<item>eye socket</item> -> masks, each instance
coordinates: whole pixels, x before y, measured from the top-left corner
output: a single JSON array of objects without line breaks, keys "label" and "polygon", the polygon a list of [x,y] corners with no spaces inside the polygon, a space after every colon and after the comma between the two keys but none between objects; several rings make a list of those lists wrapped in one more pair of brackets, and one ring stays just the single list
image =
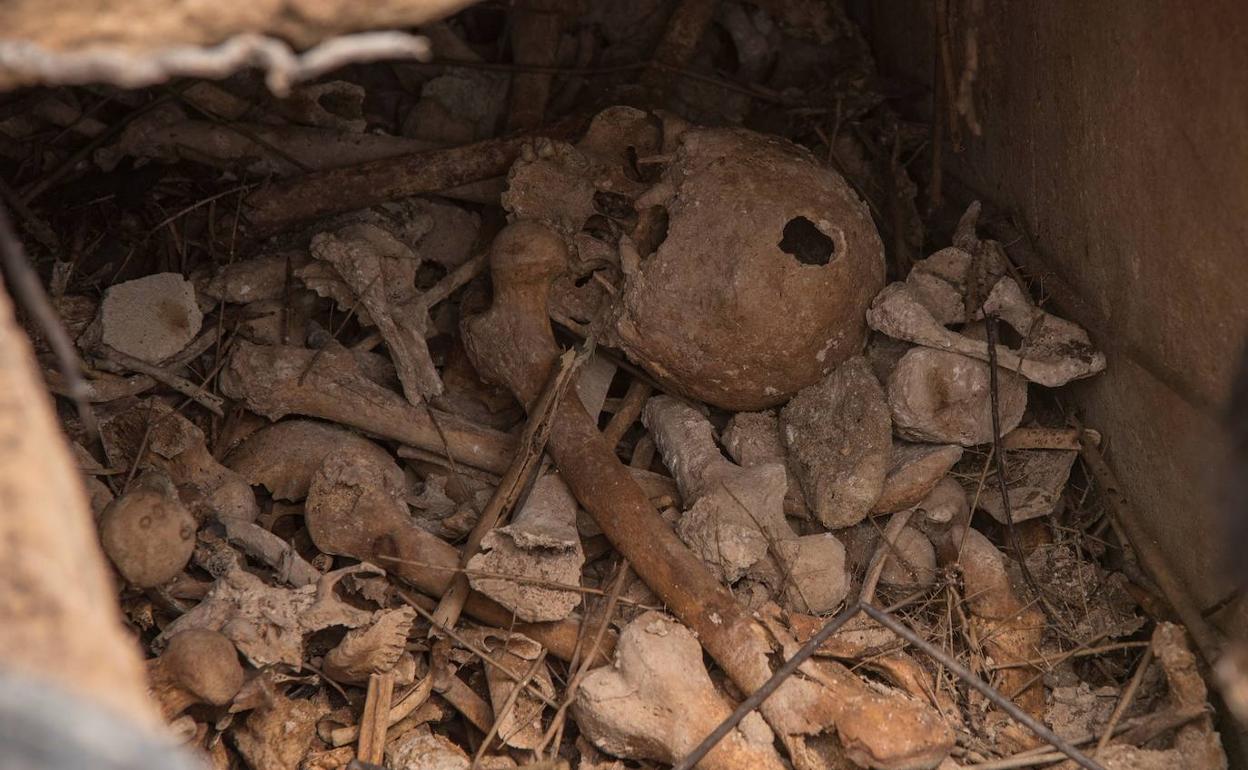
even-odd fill
[{"label": "eye socket", "polygon": [[813,222],[802,215],[790,220],[784,227],[782,237],[778,245],[781,250],[795,257],[800,264],[822,266],[830,263],[835,256],[836,245],[834,240],[817,228]]}]

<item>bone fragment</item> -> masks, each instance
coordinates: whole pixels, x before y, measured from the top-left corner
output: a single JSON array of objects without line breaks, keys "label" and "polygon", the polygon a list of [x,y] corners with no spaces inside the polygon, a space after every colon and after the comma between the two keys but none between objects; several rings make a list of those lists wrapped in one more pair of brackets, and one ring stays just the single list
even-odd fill
[{"label": "bone fragment", "polygon": [[889,410],[880,385],[860,355],[847,360],[819,382],[800,391],[780,412],[781,432],[796,477],[811,511],[820,522],[832,529],[853,525],[865,518],[880,496],[888,469],[892,446]]},{"label": "bone fragment", "polygon": [[873,509],[873,513],[889,513],[916,505],[928,495],[962,456],[963,448],[955,444],[942,445],[920,444],[894,440],[890,467],[882,492]]},{"label": "bone fragment", "polygon": [[415,271],[420,263],[414,251],[385,230],[370,223],[345,225],[334,232],[323,232],[313,236],[310,248],[314,258],[331,264],[359,302],[367,311],[386,343],[409,401],[415,405],[442,393],[443,386],[425,341],[426,330],[430,325],[426,314],[411,307]]},{"label": "bone fragment", "polygon": [[[1013,278],[1003,277],[992,289],[983,307],[1011,325],[1024,338],[1024,345],[1016,351],[998,343],[997,350],[998,365],[1047,387],[1058,387],[1072,380],[1090,376],[1104,370],[1106,363],[1104,354],[1094,349],[1085,331],[1074,324],[1047,313],[1031,305]],[[904,283],[892,283],[876,296],[866,315],[870,327],[889,336],[930,348],[957,353],[987,362],[989,356],[987,343],[946,329],[916,297],[912,288]]]},{"label": "bone fragment", "polygon": [[[384,488],[384,471],[358,457],[331,456],[314,477],[305,507],[307,525],[313,541],[321,551],[373,562],[427,594],[440,597],[448,588],[459,562],[459,554],[456,549],[413,523],[397,491]],[[464,608],[466,613],[487,624],[513,629],[543,644],[557,657],[569,660],[576,645],[579,624],[572,621],[536,624],[516,623],[511,612],[479,594],[470,594]]]},{"label": "bone fragment", "polygon": [[366,377],[353,354],[337,345],[314,351],[295,347],[260,346],[241,341],[235,345],[221,379],[223,393],[244,402],[249,409],[274,421],[292,413],[324,419],[440,454],[448,452],[458,462],[498,473],[505,471],[515,447],[514,439],[505,434],[481,427],[435,409],[417,407]]},{"label": "bone fragment", "polygon": [[[1061,450],[1017,450],[1008,453],[1007,486],[1011,517],[1015,523],[1052,514],[1059,503],[1078,452]],[[977,506],[999,521],[1006,524],[1006,514],[995,472],[987,478]]]},{"label": "bone fragment", "polygon": [[406,653],[406,645],[416,614],[409,606],[380,612],[371,625],[349,631],[339,644],[326,655],[322,665],[326,676],[338,682],[359,685],[367,684],[371,675],[392,671]]},{"label": "bone fragment", "polygon": [[[155,467],[166,473],[177,487],[179,497],[200,522],[223,517],[253,522],[259,513],[255,496],[249,484],[239,475],[219,463],[207,449],[205,436],[200,429],[168,405],[155,398],[137,403],[101,424],[101,434],[109,461],[116,467],[127,467],[135,461],[141,467]],[[146,450],[141,457],[137,457],[141,446]]]},{"label": "bone fragment", "polygon": [[[692,749],[732,711],[732,704],[714,686],[703,665],[701,645],[688,629],[662,613],[648,612],[631,621],[619,637],[615,666],[596,669],[582,682],[573,705],[578,726],[600,750],[621,757],[673,763]],[[772,745],[774,738],[761,719],[748,717],[739,728],[729,733],[698,766],[713,770],[749,770],[753,768],[783,768],[781,760]]]},{"label": "bone fragment", "polygon": [[783,516],[783,498],[787,483],[784,467],[778,463],[742,468],[724,458],[715,444],[710,423],[692,408],[669,396],[655,396],[648,401],[643,411],[643,422],[650,431],[676,481],[687,507],[676,528],[681,539],[729,582],[733,582],[767,553],[770,542],[793,539],[794,534]]},{"label": "bone fragment", "polygon": [[327,423],[303,419],[290,419],[261,428],[235,447],[225,458],[225,465],[238,473],[252,485],[264,486],[276,500],[302,501],[306,496],[314,474],[331,454],[363,455],[370,462],[384,469],[384,482],[389,489],[402,489],[404,485],[403,471],[383,448],[347,429]]},{"label": "bone fragment", "polygon": [[[1004,554],[981,533],[964,525],[955,525],[935,541],[941,566],[959,564],[963,577],[963,593],[970,612],[972,629],[996,664],[1031,660],[1039,656],[1045,621],[1044,613],[1032,603],[1023,600],[1011,584]],[[997,673],[996,686],[1011,697],[1018,706],[1037,719],[1042,719],[1045,709],[1044,685],[1025,667],[1000,669]],[[998,740],[1019,750],[1032,747],[1037,739],[998,710],[989,715],[991,722],[999,725]]]},{"label": "bone fragment", "polygon": [[[581,597],[578,592],[555,588],[557,584],[578,586],[585,557],[576,527],[577,503],[557,473],[550,473],[538,479],[522,509],[515,515],[512,523],[492,530],[481,542],[481,552],[468,561],[469,581],[473,588],[513,611],[520,620],[536,622],[566,619],[580,603]],[[528,579],[519,581],[495,577],[499,574]]]},{"label": "bone fragment", "polygon": [[[980,361],[963,355],[929,348],[916,347],[905,354],[891,374],[888,384],[888,400],[897,435],[913,441],[971,446],[992,442],[992,411],[989,366]],[[1027,403],[1027,385],[1023,378],[1002,369],[998,378],[1001,432],[1006,434],[1020,423]]]},{"label": "bone fragment", "polygon": [[800,519],[810,519],[811,515],[800,484],[796,480],[794,470],[780,434],[779,416],[773,411],[739,412],[730,419],[721,436],[721,442],[729,455],[739,466],[748,467],[769,463],[780,463],[785,464],[789,479],[784,500],[784,515]]},{"label": "bone fragment", "polygon": [[198,335],[203,319],[192,284],[178,273],[158,273],[111,286],[106,292],[100,308],[100,318],[103,344],[124,354],[150,364],[156,364],[182,351]]}]

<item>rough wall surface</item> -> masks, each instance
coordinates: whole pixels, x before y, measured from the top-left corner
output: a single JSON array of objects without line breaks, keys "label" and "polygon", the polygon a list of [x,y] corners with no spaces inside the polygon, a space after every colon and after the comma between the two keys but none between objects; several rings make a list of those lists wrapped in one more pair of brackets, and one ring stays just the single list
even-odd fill
[{"label": "rough wall surface", "polygon": [[[1077,397],[1090,422],[1107,433],[1107,453],[1145,527],[1159,542],[1197,600],[1206,605],[1225,595],[1228,585],[1220,569],[1225,544],[1216,511],[1218,475],[1224,458],[1220,422],[1233,367],[1248,327],[1248,81],[1248,5],[1232,0],[1134,2],[1130,0],[1030,2],[950,0],[955,38],[965,32],[974,4],[983,5],[978,23],[979,69],[974,93],[983,136],[964,135],[965,151],[958,155],[946,150],[946,170],[997,205],[1016,214],[1043,263],[1026,267],[1069,284],[1064,310],[1089,326],[1110,357],[1109,373],[1077,387]],[[873,39],[882,73],[929,85],[933,68],[933,2],[929,0],[879,0],[870,10]],[[1025,252],[1011,249],[1011,256],[1026,261]]]}]

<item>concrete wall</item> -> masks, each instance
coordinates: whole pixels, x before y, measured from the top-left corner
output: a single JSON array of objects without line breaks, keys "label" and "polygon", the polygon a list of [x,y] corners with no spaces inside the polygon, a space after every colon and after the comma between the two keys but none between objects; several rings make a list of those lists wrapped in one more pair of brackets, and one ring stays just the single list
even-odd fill
[{"label": "concrete wall", "polygon": [[[1218,570],[1224,539],[1214,507],[1221,448],[1220,410],[1248,324],[1248,4],[1241,0],[1161,1],[1119,0],[995,0],[985,2],[978,25],[980,62],[975,94],[983,135],[967,136],[960,156],[946,149],[947,171],[1014,215],[1029,232],[1042,263],[1028,266],[1038,272],[1051,271],[1074,291],[1064,310],[1089,326],[1110,357],[1109,373],[1074,388],[1090,424],[1105,431],[1108,454],[1147,530],[1156,537],[1193,595],[1205,605],[1221,597],[1229,587]],[[933,0],[879,0],[869,4],[869,30],[882,73],[924,85],[932,82]],[[957,13],[955,35],[965,31],[972,0],[948,0]]]}]

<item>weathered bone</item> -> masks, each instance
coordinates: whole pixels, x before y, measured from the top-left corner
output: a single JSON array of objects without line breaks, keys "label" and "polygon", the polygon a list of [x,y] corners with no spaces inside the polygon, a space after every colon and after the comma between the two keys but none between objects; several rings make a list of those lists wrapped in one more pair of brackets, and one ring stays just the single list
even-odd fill
[{"label": "weathered bone", "polygon": [[349,288],[355,302],[364,308],[386,342],[407,398],[413,405],[443,393],[443,384],[431,357],[425,338],[429,324],[426,308],[412,307],[415,272],[420,262],[414,250],[381,227],[366,222],[346,225],[334,232],[321,232],[312,238],[310,249],[316,259],[329,263]]},{"label": "weathered bone", "polygon": [[[688,629],[659,612],[647,612],[631,622],[622,633],[617,648],[616,666],[598,668],[587,677],[578,690],[575,707],[578,725],[601,750],[619,756],[673,763],[691,750],[731,712],[732,705],[715,687],[705,669],[698,641]],[[774,737],[755,715],[753,726],[747,723],[729,733],[698,766],[710,770],[743,770],[784,767],[773,746]]]},{"label": "weathered bone", "polygon": [[[538,479],[523,506],[510,524],[490,531],[481,541],[481,551],[468,561],[469,581],[474,589],[488,596],[514,612],[522,621],[539,622],[565,619],[580,604],[581,596],[575,591],[560,589],[551,584],[579,585],[585,557],[576,527],[576,502],[558,475],[551,473]],[[510,580],[503,576],[530,579],[535,582]]]},{"label": "weathered bone", "polygon": [[880,497],[889,468],[891,451],[891,421],[883,390],[863,357],[856,356],[847,360],[818,382],[801,390],[780,412],[781,435],[789,451],[789,462],[812,513],[826,526],[832,529],[854,525],[863,520]]},{"label": "weathered bone", "polygon": [[288,414],[301,414],[325,419],[434,452],[447,453],[458,462],[499,473],[507,469],[516,442],[506,434],[477,426],[450,414],[416,406],[365,376],[352,352],[336,345],[318,350],[277,346],[259,346],[241,341],[235,345],[228,364],[221,377],[222,390],[227,396],[243,401],[249,409],[274,421]]},{"label": "weathered bone", "polygon": [[[996,313],[1024,338],[1024,345],[1017,350],[998,344],[996,353],[999,366],[1018,373],[1035,383],[1056,388],[1072,380],[1090,376],[1103,370],[1107,364],[1104,354],[1094,349],[1086,332],[1075,324],[1042,311],[1029,302],[1014,279],[1007,276],[1000,279],[992,289],[984,305],[985,310]],[[988,344],[945,328],[915,294],[914,287],[898,281],[886,287],[876,297],[867,313],[868,324],[874,329],[889,336],[932,348],[959,353],[983,361],[989,361]]]},{"label": "weathered bone", "polygon": [[[988,365],[972,357],[930,348],[916,347],[907,352],[892,371],[888,383],[888,400],[895,429],[898,435],[911,440],[935,443],[953,443],[970,446],[991,442],[993,435],[993,395],[991,389],[991,371]],[[1002,434],[1012,430],[1021,421],[1027,402],[1027,383],[1017,375],[999,368],[999,385],[997,396]]]}]

